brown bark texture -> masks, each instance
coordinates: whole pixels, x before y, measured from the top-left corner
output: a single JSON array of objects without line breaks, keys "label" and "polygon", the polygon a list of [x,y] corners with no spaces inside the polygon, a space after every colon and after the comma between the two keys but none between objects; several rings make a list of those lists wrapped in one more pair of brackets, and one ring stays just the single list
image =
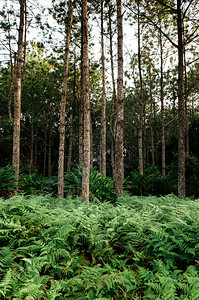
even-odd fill
[{"label": "brown bark texture", "polygon": [[81,84],[80,102],[79,113],[79,164],[83,164],[84,155],[83,150],[84,152],[84,144],[83,146],[84,140],[84,110],[83,85],[83,16],[81,16]]},{"label": "brown bark texture", "polygon": [[66,104],[67,92],[68,72],[69,51],[70,36],[72,24],[73,14],[73,10],[72,1],[70,0],[69,3],[69,20],[66,24],[66,41],[65,45],[64,64],[64,75],[62,93],[61,97],[60,114],[60,135],[59,150],[58,171],[58,197],[64,197],[64,159],[65,139],[65,122]]},{"label": "brown bark texture", "polygon": [[139,72],[140,86],[139,105],[139,119],[138,138],[138,144],[139,162],[139,171],[142,176],[143,174],[143,133],[143,82],[142,75],[141,62],[141,58],[140,39],[140,20],[139,7],[139,3],[138,6],[138,64]]},{"label": "brown bark texture", "polygon": [[149,65],[149,73],[150,89],[150,116],[149,114],[150,122],[149,120],[150,124],[151,140],[151,150],[152,154],[151,152],[152,158],[152,164],[155,165],[155,160],[154,143],[154,132],[152,124],[153,110],[153,102],[152,87],[151,70],[151,65]]},{"label": "brown bark texture", "polygon": [[160,70],[161,74],[160,75],[160,89],[161,107],[161,131],[162,135],[161,139],[162,143],[162,176],[164,176],[166,175],[165,166],[165,132],[164,115],[164,99],[163,82],[163,52],[162,37],[161,30],[160,33],[159,39],[160,45]]},{"label": "brown bark texture", "polygon": [[179,137],[178,144],[178,195],[180,198],[184,198],[186,194],[185,177],[185,112],[184,89],[183,57],[184,53],[183,38],[183,21],[182,19],[181,0],[177,0],[177,13],[178,35],[178,139]]},{"label": "brown bark texture", "polygon": [[23,47],[23,43],[24,21],[24,14],[25,0],[20,0],[20,22],[19,26],[18,47],[17,58],[16,71],[16,75],[14,85],[14,120],[13,141],[13,151],[12,162],[16,179],[17,182],[18,180],[19,171],[20,159],[20,128],[21,106],[21,73],[22,65]]},{"label": "brown bark texture", "polygon": [[83,91],[84,107],[83,112],[84,110],[84,158],[83,163],[82,186],[82,196],[84,200],[88,205],[89,201],[89,183],[90,161],[90,119],[91,121],[90,114],[90,109],[89,86],[89,68],[88,45],[88,27],[87,4],[87,0],[82,0],[82,16],[83,20],[82,22],[83,46],[82,53],[83,51],[82,70],[82,75]]},{"label": "brown bark texture", "polygon": [[112,25],[111,12],[111,8],[109,5],[109,30],[110,48],[110,52],[111,68],[112,88],[112,110],[110,120],[110,128],[112,141],[111,144],[111,157],[112,171],[112,175],[115,180],[115,145],[116,127],[116,123],[117,103],[116,91],[115,80],[114,71],[113,52],[113,38]]},{"label": "brown bark texture", "polygon": [[124,166],[123,151],[123,147],[124,125],[124,107],[123,84],[123,34],[122,13],[121,0],[117,0],[117,32],[118,36],[117,40],[118,54],[118,68],[117,91],[117,118],[116,133],[115,156],[116,167],[115,186],[115,190],[118,197],[122,195],[123,191]]},{"label": "brown bark texture", "polygon": [[100,173],[104,176],[102,177],[106,177],[106,98],[105,79],[105,64],[104,45],[104,12],[103,8],[104,4],[104,0],[101,0],[101,51],[102,71],[102,93],[103,99],[102,103],[101,122],[101,130],[100,149],[100,153],[101,157],[100,162],[101,160],[100,169]]}]

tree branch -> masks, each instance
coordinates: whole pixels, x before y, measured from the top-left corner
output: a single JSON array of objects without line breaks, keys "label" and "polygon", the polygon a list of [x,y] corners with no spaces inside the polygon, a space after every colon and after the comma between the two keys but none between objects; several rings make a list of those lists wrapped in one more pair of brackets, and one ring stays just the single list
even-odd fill
[{"label": "tree branch", "polygon": [[198,33],[195,37],[194,35],[197,31],[199,29],[199,25],[198,25],[193,32],[193,33],[189,35],[189,36],[183,44],[184,46],[191,42],[192,40],[193,42],[193,38],[194,39],[199,36],[199,35]]},{"label": "tree branch", "polygon": [[[152,22],[152,25],[162,33],[170,42],[174,47],[178,48],[178,45],[174,42],[173,42],[169,36],[163,31],[162,30],[159,26],[144,13],[142,13],[142,16],[146,18],[151,24]],[[130,10],[130,11],[134,13],[132,9],[124,3],[123,4],[124,6]]]},{"label": "tree branch", "polygon": [[177,9],[175,9],[172,7],[168,5],[162,1],[160,0],[156,0],[156,1],[165,7],[169,9],[174,13],[177,14]]},{"label": "tree branch", "polygon": [[184,19],[187,12],[189,8],[193,2],[195,0],[191,0],[189,4],[185,10],[183,14],[182,19]]}]

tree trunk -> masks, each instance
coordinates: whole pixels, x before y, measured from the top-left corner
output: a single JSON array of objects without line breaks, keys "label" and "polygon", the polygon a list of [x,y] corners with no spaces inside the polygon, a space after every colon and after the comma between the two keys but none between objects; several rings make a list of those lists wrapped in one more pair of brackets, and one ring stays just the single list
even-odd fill
[{"label": "tree trunk", "polygon": [[189,117],[188,113],[187,96],[187,72],[186,65],[185,46],[184,49],[184,69],[185,73],[184,71],[185,76],[184,85],[185,104],[185,108],[186,122],[186,156],[189,156]]},{"label": "tree trunk", "polygon": [[33,158],[34,144],[34,128],[32,123],[31,126],[31,138],[30,153],[30,161],[29,170],[29,174],[33,173],[32,172],[33,162]]},{"label": "tree trunk", "polygon": [[13,151],[12,162],[16,179],[17,183],[18,181],[19,170],[20,158],[20,128],[21,106],[21,72],[22,64],[23,46],[23,42],[24,20],[24,12],[25,0],[20,0],[20,21],[19,28],[18,47],[17,60],[16,71],[16,75],[14,87],[14,120],[13,141]]},{"label": "tree trunk", "polygon": [[43,176],[46,176],[46,168],[47,154],[47,125],[44,130],[44,159],[43,164],[44,162],[43,169]]},{"label": "tree trunk", "polygon": [[37,169],[38,168],[37,164],[38,152],[38,128],[36,125],[35,136],[35,145],[34,150],[35,148],[34,153],[34,168]]},{"label": "tree trunk", "polygon": [[67,168],[67,172],[69,172],[71,168],[72,155],[73,141],[73,107],[72,107],[70,119],[70,133],[69,146],[68,155]]},{"label": "tree trunk", "polygon": [[109,6],[109,28],[110,48],[110,52],[111,68],[112,88],[113,89],[112,96],[112,110],[110,120],[110,128],[112,140],[111,143],[111,157],[112,171],[112,175],[115,180],[115,148],[116,128],[116,123],[117,103],[116,91],[115,82],[114,70],[113,55],[113,43],[112,39],[113,35],[112,30],[111,9],[111,6]]},{"label": "tree trunk", "polygon": [[23,67],[22,78],[22,82],[21,84],[23,89],[23,86],[25,78],[26,62],[26,48],[27,44],[26,46],[27,40],[27,4],[25,0],[25,21],[24,19],[25,23],[24,28],[25,29],[24,34],[24,40],[23,55]]},{"label": "tree trunk", "polygon": [[81,164],[83,163],[84,155],[83,151],[84,147],[83,142],[84,144],[84,106],[83,89],[83,18],[82,16],[81,23],[81,88],[80,99],[79,116],[79,164]]},{"label": "tree trunk", "polygon": [[9,46],[10,63],[11,71],[11,80],[9,92],[8,110],[9,118],[12,124],[14,123],[11,110],[12,97],[13,89],[14,79],[14,75],[16,68],[16,55],[14,55],[14,66],[13,63],[12,53],[11,42],[11,37],[10,28],[9,30],[8,36]]},{"label": "tree trunk", "polygon": [[149,65],[149,72],[150,88],[150,112],[149,119],[150,117],[149,121],[150,125],[151,139],[151,148],[152,164],[155,165],[155,161],[154,148],[154,133],[152,124],[153,108],[153,102],[152,87],[151,70],[151,65]]},{"label": "tree trunk", "polygon": [[51,177],[52,173],[52,124],[50,124],[49,126],[49,130],[48,145],[48,177]]},{"label": "tree trunk", "polygon": [[76,67],[76,57],[75,48],[74,51],[74,70],[73,91],[73,101],[71,105],[71,116],[70,129],[70,133],[69,148],[68,155],[67,168],[67,172],[69,172],[71,168],[72,155],[73,145],[73,111],[74,107],[73,103],[75,103],[77,99],[76,98],[76,74],[77,76]]},{"label": "tree trunk", "polygon": [[160,79],[160,89],[161,107],[161,122],[162,146],[162,176],[164,176],[166,175],[165,170],[165,132],[164,115],[164,101],[163,84],[163,54],[162,39],[162,35],[160,31],[159,41],[160,43]]},{"label": "tree trunk", "polygon": [[117,92],[117,115],[116,136],[115,155],[116,167],[115,190],[118,197],[122,195],[123,191],[124,166],[123,149],[124,122],[124,107],[123,84],[123,34],[122,13],[121,0],[117,0],[117,32],[118,36],[117,40],[118,54],[118,69]]},{"label": "tree trunk", "polygon": [[183,25],[182,15],[181,4],[181,0],[177,0],[177,13],[178,35],[178,139],[179,137],[178,144],[178,195],[180,198],[184,198],[186,194],[185,179],[185,112],[184,89],[184,84],[183,63],[183,56],[184,52],[183,41],[182,36],[183,38],[183,28],[182,23]]},{"label": "tree trunk", "polygon": [[58,172],[58,197],[64,197],[64,159],[65,139],[65,123],[66,103],[67,92],[68,72],[69,51],[70,36],[72,24],[73,14],[72,0],[70,0],[69,3],[69,21],[65,24],[66,28],[66,42],[65,46],[64,63],[64,75],[62,93],[61,99],[60,114],[60,134],[59,151]]},{"label": "tree trunk", "polygon": [[90,114],[91,119],[90,120],[90,168],[93,168],[93,135],[92,122],[92,118]]},{"label": "tree trunk", "polygon": [[139,7],[139,3],[138,6],[138,62],[139,72],[140,86],[139,105],[140,110],[139,113],[139,120],[138,139],[139,157],[139,171],[142,176],[143,174],[143,84],[142,77],[141,62],[141,58],[140,39],[140,18]]},{"label": "tree trunk", "polygon": [[104,46],[104,26],[103,17],[104,19],[103,12],[104,0],[101,0],[101,51],[102,71],[102,84],[103,94],[102,92],[103,98],[102,104],[101,123],[101,129],[100,150],[101,158],[100,173],[104,176],[102,177],[106,177],[106,98],[105,79],[105,65]]},{"label": "tree trunk", "polygon": [[83,53],[82,78],[83,88],[84,110],[84,159],[83,163],[82,186],[82,196],[85,202],[89,204],[89,182],[90,160],[90,122],[91,118],[90,117],[90,110],[89,87],[89,68],[88,45],[88,27],[87,4],[87,0],[82,0],[82,16],[83,20],[82,25],[83,26],[82,30],[83,36]]}]

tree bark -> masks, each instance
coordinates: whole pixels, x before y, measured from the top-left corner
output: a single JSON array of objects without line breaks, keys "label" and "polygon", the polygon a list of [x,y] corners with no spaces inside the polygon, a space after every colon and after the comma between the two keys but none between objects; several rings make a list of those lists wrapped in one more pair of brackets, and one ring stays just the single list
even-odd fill
[{"label": "tree bark", "polygon": [[69,3],[69,21],[65,24],[66,28],[66,42],[65,46],[64,63],[64,75],[62,93],[61,99],[60,114],[60,134],[59,151],[58,172],[58,197],[64,197],[64,159],[65,139],[65,122],[66,104],[67,92],[68,72],[69,51],[70,36],[72,24],[73,15],[73,11],[72,0],[70,0]]},{"label": "tree bark", "polygon": [[82,15],[81,24],[81,91],[80,98],[79,115],[79,164],[83,164],[84,155],[83,151],[84,147],[83,142],[84,144],[84,106],[83,89],[83,17]]},{"label": "tree bark", "polygon": [[104,0],[101,0],[101,51],[102,71],[102,90],[103,99],[102,103],[101,122],[101,128],[100,151],[101,157],[100,162],[101,160],[100,169],[100,173],[104,176],[102,177],[106,177],[106,98],[105,79],[105,65],[104,46],[104,24],[103,20],[104,16],[103,17],[104,12],[103,8],[104,4]]},{"label": "tree bark", "polygon": [[72,155],[73,141],[73,107],[72,107],[70,119],[70,131],[69,146],[68,155],[67,168],[67,172],[69,172],[71,168]]},{"label": "tree bark", "polygon": [[185,53],[186,55],[185,46],[184,49],[184,77],[185,75],[184,84],[184,90],[185,100],[184,98],[185,104],[185,108],[186,124],[186,156],[189,156],[189,116],[188,112],[187,97],[187,76],[186,61],[186,57]]},{"label": "tree bark", "polygon": [[93,168],[93,136],[92,121],[92,117],[90,113],[90,168]]},{"label": "tree bark", "polygon": [[90,119],[91,121],[90,114],[90,109],[89,86],[89,68],[88,45],[88,27],[87,4],[87,0],[82,0],[82,16],[83,20],[82,24],[83,28],[82,27],[83,39],[83,53],[82,78],[83,88],[84,110],[84,159],[83,163],[82,186],[82,196],[84,200],[88,205],[89,201],[89,182],[90,160]]},{"label": "tree bark", "polygon": [[46,168],[47,154],[47,127],[45,127],[44,132],[44,158],[43,165],[44,163],[43,168],[43,176],[46,176]]},{"label": "tree bark", "polygon": [[71,105],[71,114],[70,131],[69,149],[68,153],[67,170],[67,172],[69,172],[71,168],[72,155],[73,145],[73,113],[74,105],[72,104],[76,102],[76,70],[76,57],[75,48],[74,50],[74,68],[73,73],[74,71],[73,84],[73,101]]},{"label": "tree bark", "polygon": [[150,84],[149,82],[150,88],[149,86],[150,90],[150,110],[149,121],[150,125],[151,139],[151,150],[152,164],[155,165],[155,161],[154,144],[154,133],[152,124],[153,108],[153,102],[152,87],[151,69],[151,63],[149,66],[149,78]]},{"label": "tree bark", "polygon": [[112,29],[111,10],[111,6],[109,6],[109,30],[110,48],[110,52],[111,68],[112,88],[112,110],[110,120],[110,128],[112,140],[111,143],[111,157],[112,171],[112,175],[115,180],[115,148],[116,128],[116,123],[117,103],[116,91],[115,80],[114,72],[113,53],[113,36]]},{"label": "tree bark", "polygon": [[162,34],[160,30],[159,43],[160,41],[160,89],[161,107],[161,131],[162,135],[161,139],[162,143],[162,176],[164,176],[166,175],[165,168],[165,132],[164,115],[164,100],[163,83],[163,55],[162,38]]},{"label": "tree bark", "polygon": [[37,164],[38,152],[38,128],[36,125],[35,134],[35,140],[34,155],[34,168],[37,169],[38,168]]},{"label": "tree bark", "polygon": [[177,0],[177,14],[178,36],[178,139],[179,137],[178,144],[178,195],[180,198],[184,198],[186,194],[185,177],[185,107],[184,94],[184,90],[183,57],[184,52],[183,39],[183,24],[182,15],[181,4],[181,0]]},{"label": "tree bark", "polygon": [[49,130],[48,145],[48,177],[51,177],[52,173],[52,124],[50,124],[49,126]]},{"label": "tree bark", "polygon": [[139,171],[142,176],[143,174],[143,82],[142,77],[141,62],[141,58],[140,39],[140,20],[139,3],[138,5],[138,63],[139,73],[140,85],[139,104],[139,121],[138,138],[139,164]]},{"label": "tree bark", "polygon": [[30,152],[30,161],[29,170],[29,174],[30,174],[32,173],[33,161],[34,143],[34,128],[32,123],[31,125],[31,137]]},{"label": "tree bark", "polygon": [[124,166],[123,149],[124,122],[124,106],[123,83],[123,34],[122,13],[121,0],[117,0],[117,32],[118,38],[117,36],[118,58],[118,68],[117,91],[117,118],[116,133],[115,156],[116,165],[115,190],[118,197],[122,195],[123,191]]},{"label": "tree bark", "polygon": [[16,75],[14,87],[14,120],[13,141],[13,151],[12,162],[16,179],[17,183],[18,181],[19,170],[20,160],[20,128],[21,106],[21,75],[22,64],[23,46],[23,42],[24,20],[24,12],[25,0],[20,0],[20,19],[19,30],[18,45],[17,60],[16,71]]}]

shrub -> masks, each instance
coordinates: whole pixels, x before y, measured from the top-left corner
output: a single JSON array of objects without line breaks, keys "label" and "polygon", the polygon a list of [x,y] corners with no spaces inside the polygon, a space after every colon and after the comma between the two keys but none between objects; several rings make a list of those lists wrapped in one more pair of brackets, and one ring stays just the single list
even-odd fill
[{"label": "shrub", "polygon": [[[109,177],[103,178],[103,176],[94,168],[90,170],[90,176],[89,180],[90,192],[90,201],[94,198],[96,198],[102,201],[106,200],[110,201],[114,201],[115,199],[115,194],[114,181]],[[82,177],[83,167],[82,165],[75,168],[73,168],[70,173],[65,173],[64,180],[64,185],[65,191],[67,194],[71,194],[74,196],[80,196],[82,192]]]},{"label": "shrub", "polygon": [[152,166],[145,170],[143,175],[142,175],[137,171],[131,172],[131,174],[126,181],[124,188],[128,190],[131,194],[136,195],[141,195],[145,196],[150,195],[155,195],[159,196],[174,193],[176,192],[176,182],[170,175],[164,176],[161,175],[157,168],[158,167]]},{"label": "shrub", "polygon": [[8,197],[13,195],[16,189],[16,185],[14,173],[13,168],[11,165],[9,165],[5,167],[0,169],[0,196],[3,197]]}]

